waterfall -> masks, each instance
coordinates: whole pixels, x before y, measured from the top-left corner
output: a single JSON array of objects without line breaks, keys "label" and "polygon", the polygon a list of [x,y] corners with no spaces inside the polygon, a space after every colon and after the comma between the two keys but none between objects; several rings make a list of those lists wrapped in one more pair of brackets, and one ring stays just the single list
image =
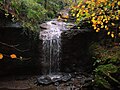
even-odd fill
[{"label": "waterfall", "polygon": [[45,85],[55,82],[53,83],[60,81],[65,81],[70,80],[71,76],[71,74],[60,73],[60,64],[59,66],[61,59],[61,54],[60,56],[61,50],[61,33],[65,30],[69,30],[72,26],[73,28],[74,24],[62,22],[63,21],[57,21],[57,19],[53,20],[52,20],[45,23],[41,24],[41,26],[43,29],[44,30],[40,31],[39,39],[43,40],[42,41],[42,62],[41,60],[42,68],[42,72],[43,76],[42,74],[39,78],[37,78],[38,83],[41,84],[45,84]]},{"label": "waterfall", "polygon": [[50,21],[48,22],[47,23],[47,24],[49,28],[45,30],[41,31],[40,36],[40,40],[41,38],[43,42],[42,44],[43,46],[42,51],[43,49],[42,55],[43,59],[42,63],[44,64],[43,66],[45,73],[43,74],[50,74],[59,72],[59,63],[60,59],[61,43],[61,31],[58,25],[52,23],[55,21]]}]

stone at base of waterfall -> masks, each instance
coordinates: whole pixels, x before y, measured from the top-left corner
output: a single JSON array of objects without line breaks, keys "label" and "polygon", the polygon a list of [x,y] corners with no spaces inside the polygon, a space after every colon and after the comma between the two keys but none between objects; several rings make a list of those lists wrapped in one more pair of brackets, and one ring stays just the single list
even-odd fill
[{"label": "stone at base of waterfall", "polygon": [[65,82],[71,79],[72,75],[71,77],[71,74],[60,74],[56,75],[52,74],[50,75],[43,75],[38,78],[37,79],[37,83],[40,85],[47,85],[58,82]]},{"label": "stone at base of waterfall", "polygon": [[51,27],[46,23],[42,23],[40,26],[41,29],[49,29]]}]

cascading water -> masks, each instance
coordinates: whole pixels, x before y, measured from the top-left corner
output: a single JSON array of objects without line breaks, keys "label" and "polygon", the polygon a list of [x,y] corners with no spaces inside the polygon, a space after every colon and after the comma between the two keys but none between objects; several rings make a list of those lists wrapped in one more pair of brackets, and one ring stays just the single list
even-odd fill
[{"label": "cascading water", "polygon": [[43,72],[42,70],[43,75],[38,78],[38,83],[43,84],[50,84],[52,82],[62,81],[66,81],[70,79],[71,77],[71,75],[69,74],[63,74],[58,71],[60,71],[60,67],[59,65],[61,57],[60,58],[61,44],[61,34],[63,30],[69,30],[71,25],[72,27],[73,25],[73,24],[62,22],[60,22],[56,20],[51,20],[53,21],[49,21],[45,23],[44,22],[43,28],[45,24],[45,26],[46,28],[41,31],[40,34],[39,38],[43,41],[42,45],[43,45],[42,51],[43,49],[42,56],[43,60],[42,61],[42,66]]},{"label": "cascading water", "polygon": [[58,25],[52,23],[55,21],[49,21],[48,23],[47,21],[48,28],[49,26],[48,30],[45,30],[40,33],[40,37],[43,41],[43,59],[42,63],[46,64],[46,68],[47,67],[44,74],[50,74],[59,72],[59,68],[60,54],[61,44],[61,40],[60,35],[61,37],[61,31]]}]

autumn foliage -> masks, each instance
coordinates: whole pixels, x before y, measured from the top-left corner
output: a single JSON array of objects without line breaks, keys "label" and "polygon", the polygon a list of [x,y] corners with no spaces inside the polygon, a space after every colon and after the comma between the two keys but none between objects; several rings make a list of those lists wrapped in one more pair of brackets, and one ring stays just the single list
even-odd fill
[{"label": "autumn foliage", "polygon": [[103,30],[106,30],[107,31],[107,35],[109,35],[111,37],[117,39],[115,38],[120,38],[120,0],[79,0],[79,4],[78,2],[77,6],[73,6],[71,11],[71,15],[76,18],[76,22],[79,23],[80,23],[81,19],[84,22],[90,23],[92,28],[97,32],[99,32]]},{"label": "autumn foliage", "polygon": [[4,57],[8,57],[12,59],[17,59],[17,58],[16,54],[7,55],[5,54],[0,53],[0,59],[3,59]]},{"label": "autumn foliage", "polygon": [[3,59],[3,54],[0,53],[0,59]]},{"label": "autumn foliage", "polygon": [[11,54],[10,57],[13,59],[18,57],[14,54]]}]

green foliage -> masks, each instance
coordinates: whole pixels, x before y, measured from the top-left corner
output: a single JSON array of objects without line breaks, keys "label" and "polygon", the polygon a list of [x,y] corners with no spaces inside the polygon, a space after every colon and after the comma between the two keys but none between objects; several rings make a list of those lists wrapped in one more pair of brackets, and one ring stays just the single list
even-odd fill
[{"label": "green foliage", "polygon": [[44,7],[47,11],[47,16],[49,17],[45,17],[49,19],[50,19],[54,17],[55,17],[56,14],[67,5],[69,5],[69,1],[71,0],[37,0],[38,2],[39,3],[44,6]]},{"label": "green foliage", "polygon": [[112,64],[106,64],[104,65],[99,65],[95,70],[95,74],[96,72],[95,77],[95,82],[97,85],[101,85],[108,89],[111,89],[112,88],[111,85],[107,79],[112,80],[112,81],[117,83],[120,84],[120,83],[117,79],[117,78],[112,77],[111,74],[117,73],[118,69],[118,67]]},{"label": "green foliage", "polygon": [[53,18],[54,18],[56,13],[62,8],[63,8],[64,4],[65,3],[61,0],[3,0],[5,1],[1,0],[0,3],[1,3],[0,5],[0,9],[5,11],[6,12],[5,15],[7,17],[10,15],[12,15],[12,21],[16,22],[20,22],[24,28],[37,32],[41,29],[39,29],[39,24],[46,20]]},{"label": "green foliage", "polygon": [[93,51],[93,53],[92,51],[95,60],[94,64],[95,70],[94,68],[95,80],[95,84],[100,87],[104,87],[108,89],[112,89],[113,86],[111,85],[114,83],[116,83],[117,86],[117,84],[120,85],[120,77],[115,75],[118,73],[119,75],[120,71],[120,65],[119,67],[120,63],[120,50],[119,52],[120,47],[116,46],[117,47],[108,48],[104,48],[106,47],[101,46],[98,44],[94,44],[92,47]]},{"label": "green foliage", "polygon": [[15,22],[20,22],[24,28],[34,31],[39,31],[39,23],[43,21],[45,17],[46,9],[45,11],[44,7],[37,3],[37,0],[9,0],[11,1],[5,0],[5,2],[2,2],[1,9],[5,11],[6,13],[5,12],[6,17],[10,15],[11,13],[12,17],[12,21]]}]

